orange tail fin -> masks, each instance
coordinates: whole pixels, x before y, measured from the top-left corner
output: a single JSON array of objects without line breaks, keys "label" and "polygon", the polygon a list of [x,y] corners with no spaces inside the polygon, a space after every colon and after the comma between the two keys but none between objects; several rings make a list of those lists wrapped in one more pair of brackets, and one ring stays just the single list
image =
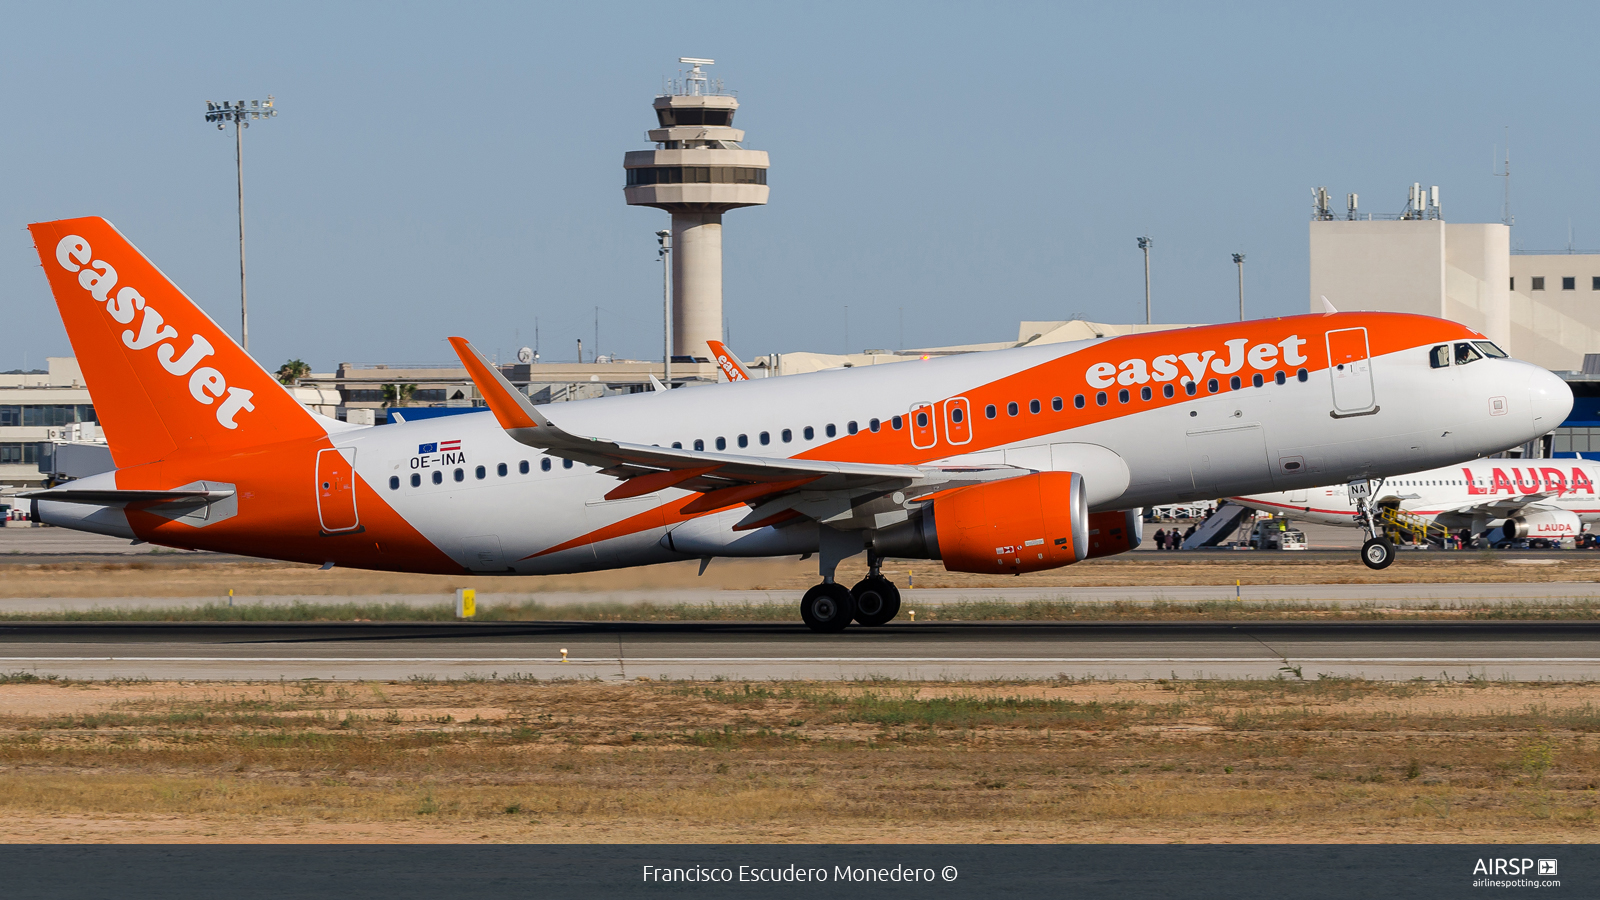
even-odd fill
[{"label": "orange tail fin", "polygon": [[33,224],[29,227],[117,467],[124,468],[178,455],[227,453],[253,446],[327,434],[314,417],[109,223],[98,216]]},{"label": "orange tail fin", "polygon": [[739,359],[722,342],[715,340],[708,340],[707,342],[715,357],[715,361],[729,382],[746,381],[750,380],[748,373]]}]

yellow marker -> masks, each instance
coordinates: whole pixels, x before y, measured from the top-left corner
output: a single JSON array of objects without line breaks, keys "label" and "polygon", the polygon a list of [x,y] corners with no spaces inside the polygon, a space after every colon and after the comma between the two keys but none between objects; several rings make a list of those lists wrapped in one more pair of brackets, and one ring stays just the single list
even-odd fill
[{"label": "yellow marker", "polygon": [[909,611],[910,620],[914,623],[916,614],[914,610]]},{"label": "yellow marker", "polygon": [[456,590],[456,617],[461,618],[470,618],[475,616],[475,589],[465,588]]},{"label": "yellow marker", "polygon": [[1236,600],[1242,601],[1242,597],[1240,583],[1240,579],[1236,579]]},{"label": "yellow marker", "polygon": [[231,608],[233,605],[234,590],[230,588],[228,591],[228,606]]},{"label": "yellow marker", "polygon": [[561,653],[563,663],[567,662],[568,649],[562,647],[559,652]]}]

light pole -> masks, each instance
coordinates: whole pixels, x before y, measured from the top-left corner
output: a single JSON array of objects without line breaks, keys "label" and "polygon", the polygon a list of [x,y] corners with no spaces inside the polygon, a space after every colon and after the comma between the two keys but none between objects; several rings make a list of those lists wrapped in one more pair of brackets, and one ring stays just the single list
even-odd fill
[{"label": "light pole", "polygon": [[672,385],[671,366],[671,346],[672,326],[671,303],[671,242],[672,232],[664,229],[656,232],[659,244],[658,255],[663,265],[663,300],[664,322],[663,342],[664,364],[664,382],[669,391]]},{"label": "light pole", "polygon": [[1150,280],[1150,248],[1153,242],[1149,236],[1142,236],[1137,239],[1138,247],[1143,251],[1144,257],[1145,281],[1146,318],[1146,325],[1152,324]]},{"label": "light pole", "polygon": [[1235,253],[1231,255],[1238,268],[1239,315],[1239,320],[1244,322],[1243,268],[1243,265],[1246,258],[1244,254],[1240,253]]},{"label": "light pole", "polygon": [[242,130],[248,126],[249,121],[275,117],[274,98],[270,93],[265,101],[255,100],[224,101],[219,104],[213,101],[207,101],[206,122],[216,124],[218,130],[224,130],[227,122],[235,123],[236,135],[236,156],[241,288],[241,347],[248,355],[248,323],[245,263],[245,238],[243,208],[242,162]]}]

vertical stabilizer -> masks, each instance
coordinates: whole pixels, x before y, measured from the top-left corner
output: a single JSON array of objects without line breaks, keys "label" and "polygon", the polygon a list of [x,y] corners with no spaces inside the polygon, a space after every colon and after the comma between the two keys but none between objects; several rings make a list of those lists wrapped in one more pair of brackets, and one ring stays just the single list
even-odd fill
[{"label": "vertical stabilizer", "polygon": [[313,416],[105,219],[89,217],[29,225],[37,249],[117,467],[125,468],[179,455],[231,453],[251,446],[326,435]]}]

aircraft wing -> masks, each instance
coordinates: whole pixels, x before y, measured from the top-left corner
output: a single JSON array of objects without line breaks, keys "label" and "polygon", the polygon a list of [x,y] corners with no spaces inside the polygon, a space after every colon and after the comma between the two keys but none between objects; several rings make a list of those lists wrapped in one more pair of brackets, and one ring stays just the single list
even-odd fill
[{"label": "aircraft wing", "polygon": [[1553,509],[1542,502],[1558,495],[1554,492],[1541,492],[1465,505],[1444,511],[1441,515],[1453,515],[1464,516],[1483,515],[1491,519],[1513,517],[1531,510]]},{"label": "aircraft wing", "polygon": [[752,456],[635,444],[573,434],[553,423],[463,338],[449,338],[501,427],[516,441],[556,456],[593,466],[623,481],[605,496],[614,501],[676,487],[704,494],[681,509],[686,513],[705,512],[744,503],[756,509],[735,527],[741,530],[777,523],[801,515],[824,521],[849,520],[863,501],[898,491],[913,499],[941,490],[1028,474],[1031,470],[1008,466],[929,467]]}]

